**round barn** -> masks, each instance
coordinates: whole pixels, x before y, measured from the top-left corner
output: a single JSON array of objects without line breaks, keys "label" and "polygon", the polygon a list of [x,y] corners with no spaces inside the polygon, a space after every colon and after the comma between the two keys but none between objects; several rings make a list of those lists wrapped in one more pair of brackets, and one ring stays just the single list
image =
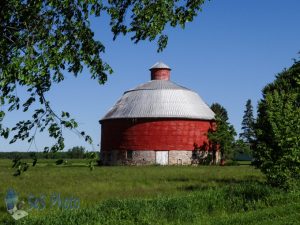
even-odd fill
[{"label": "round barn", "polygon": [[[208,106],[197,93],[189,89],[178,85],[170,80],[170,69],[166,64],[159,62],[154,65],[150,68],[151,74],[151,81],[140,85],[134,89],[126,91],[118,101],[100,121],[101,127],[101,160],[104,165],[126,165],[159,164],[163,165],[182,164],[191,164],[195,159],[195,147],[202,150],[202,155],[207,155],[210,151],[210,145],[207,137],[207,133],[214,125],[214,114]],[[218,162],[219,154],[215,151],[214,156]]]}]

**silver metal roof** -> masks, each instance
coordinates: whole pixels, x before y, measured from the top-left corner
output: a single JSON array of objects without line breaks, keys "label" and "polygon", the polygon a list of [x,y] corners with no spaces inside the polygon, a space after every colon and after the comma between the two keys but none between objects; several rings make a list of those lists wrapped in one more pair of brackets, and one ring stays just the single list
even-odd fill
[{"label": "silver metal roof", "polygon": [[121,98],[117,102],[101,120],[124,118],[178,118],[199,119],[210,120],[214,119],[214,113],[196,92],[178,85],[171,81],[163,80],[152,80],[133,89],[125,92]]},{"label": "silver metal roof", "polygon": [[167,69],[171,70],[171,68],[169,66],[162,62],[158,62],[154,64],[150,69],[150,70],[155,69]]}]

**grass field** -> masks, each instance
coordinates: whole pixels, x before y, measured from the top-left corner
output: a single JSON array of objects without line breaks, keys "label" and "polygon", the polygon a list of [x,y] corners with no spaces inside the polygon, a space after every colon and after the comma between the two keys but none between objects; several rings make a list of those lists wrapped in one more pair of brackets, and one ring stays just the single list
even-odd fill
[{"label": "grass field", "polygon": [[[171,224],[300,224],[300,190],[288,193],[264,185],[264,177],[259,171],[248,165],[232,166],[201,166],[197,167],[183,166],[162,167],[158,166],[132,167],[97,167],[91,172],[82,160],[70,160],[66,166],[55,166],[52,160],[40,160],[36,167],[31,169],[20,177],[12,177],[13,171],[10,160],[0,160],[0,224],[58,224]],[[25,210],[29,212],[29,216],[16,222],[7,214],[4,202],[5,193],[10,187],[18,192],[20,199],[25,201]],[[80,199],[80,208],[71,210],[56,206],[51,206],[53,193],[60,193],[62,201],[74,197]],[[37,201],[37,205],[46,207],[43,209],[30,209],[33,195]],[[45,206],[37,200],[43,199]]]}]

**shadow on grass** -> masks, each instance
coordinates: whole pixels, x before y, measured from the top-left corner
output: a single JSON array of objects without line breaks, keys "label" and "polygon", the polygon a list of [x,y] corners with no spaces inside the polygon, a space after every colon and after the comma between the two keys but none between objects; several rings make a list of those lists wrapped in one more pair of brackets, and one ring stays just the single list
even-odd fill
[{"label": "shadow on grass", "polygon": [[227,185],[238,184],[254,184],[252,183],[259,184],[266,184],[257,178],[259,177],[249,175],[251,176],[246,176],[242,179],[230,178],[226,178],[214,179],[208,180],[214,182],[221,184]]},{"label": "shadow on grass", "polygon": [[214,189],[222,187],[222,189],[241,189],[241,187],[251,187],[252,189],[256,189],[259,187],[265,187],[268,189],[271,187],[267,186],[266,186],[265,182],[257,180],[257,178],[253,176],[249,176],[242,180],[237,179],[233,178],[215,179],[210,179],[207,183],[199,184],[189,184],[178,187],[179,190],[188,191],[203,191],[211,189]]},{"label": "shadow on grass", "polygon": [[6,214],[7,210],[5,206],[1,204],[0,207],[0,211],[1,213],[5,212]]},{"label": "shadow on grass", "polygon": [[171,182],[186,182],[190,181],[190,179],[185,177],[177,177],[173,178],[167,178],[166,181]]},{"label": "shadow on grass", "polygon": [[195,184],[196,185],[191,184],[193,185],[188,185],[177,188],[182,191],[182,190],[185,191],[191,192],[196,191],[202,191],[211,190],[217,188],[214,186],[205,185]]},{"label": "shadow on grass", "polygon": [[264,182],[256,180],[247,180],[225,179],[217,179],[213,181],[222,185],[210,186],[201,184],[187,185],[180,187],[180,191],[193,192],[200,192],[204,195],[213,196],[218,196],[218,201],[222,202],[226,202],[228,212],[246,211],[258,209],[273,201],[281,201],[279,200],[271,200],[276,196],[282,195],[282,190],[272,187],[268,185]]}]

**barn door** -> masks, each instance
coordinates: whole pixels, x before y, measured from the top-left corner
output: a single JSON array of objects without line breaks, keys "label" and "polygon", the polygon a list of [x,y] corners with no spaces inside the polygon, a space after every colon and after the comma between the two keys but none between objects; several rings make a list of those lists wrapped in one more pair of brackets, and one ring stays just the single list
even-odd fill
[{"label": "barn door", "polygon": [[168,165],[168,151],[156,151],[156,163],[162,165]]}]

